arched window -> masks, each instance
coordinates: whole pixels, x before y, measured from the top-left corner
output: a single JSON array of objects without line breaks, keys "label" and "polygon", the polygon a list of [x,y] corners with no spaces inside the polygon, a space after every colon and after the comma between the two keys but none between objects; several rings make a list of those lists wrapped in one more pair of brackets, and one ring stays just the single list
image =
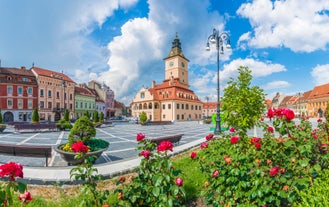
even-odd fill
[{"label": "arched window", "polygon": [[152,103],[149,103],[148,108],[148,109],[152,109]]}]

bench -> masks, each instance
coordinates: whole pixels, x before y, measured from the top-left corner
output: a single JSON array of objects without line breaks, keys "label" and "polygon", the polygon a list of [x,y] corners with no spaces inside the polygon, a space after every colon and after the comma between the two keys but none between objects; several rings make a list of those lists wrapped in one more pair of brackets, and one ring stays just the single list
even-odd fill
[{"label": "bench", "polygon": [[152,125],[168,125],[172,124],[172,121],[150,121],[149,124]]},{"label": "bench", "polygon": [[50,146],[42,146],[22,145],[16,145],[4,144],[0,144],[0,154],[15,156],[34,157],[45,157],[46,159],[46,166],[48,166],[48,158],[52,157],[51,156],[52,151],[52,147]]},{"label": "bench", "polygon": [[160,137],[154,138],[151,139],[151,141],[156,143],[158,145],[163,141],[169,141],[174,144],[176,143],[180,143],[179,142],[184,134],[178,134],[176,135],[172,135]]},{"label": "bench", "polygon": [[15,131],[21,131],[25,130],[32,131],[40,131],[44,130],[53,131],[58,131],[58,127],[54,124],[15,124],[14,127]]}]

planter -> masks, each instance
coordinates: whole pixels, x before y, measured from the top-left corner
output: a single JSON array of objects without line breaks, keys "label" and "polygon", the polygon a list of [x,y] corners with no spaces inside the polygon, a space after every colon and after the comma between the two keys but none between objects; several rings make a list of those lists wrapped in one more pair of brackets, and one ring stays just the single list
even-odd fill
[{"label": "planter", "polygon": [[[59,148],[64,144],[62,144],[55,147],[54,150],[60,154],[62,159],[66,161],[68,164],[69,165],[77,165],[83,163],[84,159],[82,158],[78,159],[74,159],[74,158],[77,153],[64,151]],[[90,152],[85,155],[89,156],[94,156],[96,157],[94,161],[96,161],[107,148],[102,149],[97,151]]]}]

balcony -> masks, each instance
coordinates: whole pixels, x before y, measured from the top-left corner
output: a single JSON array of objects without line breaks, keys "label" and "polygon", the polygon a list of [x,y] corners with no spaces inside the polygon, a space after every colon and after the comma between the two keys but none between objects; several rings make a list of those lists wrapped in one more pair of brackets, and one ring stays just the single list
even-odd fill
[{"label": "balcony", "polygon": [[54,108],[53,107],[52,112],[64,112],[64,108]]}]

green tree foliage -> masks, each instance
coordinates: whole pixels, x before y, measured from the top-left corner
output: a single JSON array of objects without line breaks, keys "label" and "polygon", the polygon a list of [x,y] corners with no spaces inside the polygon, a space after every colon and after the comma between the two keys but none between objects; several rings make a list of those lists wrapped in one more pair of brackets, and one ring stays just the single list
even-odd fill
[{"label": "green tree foliage", "polygon": [[99,122],[99,115],[97,110],[95,110],[93,114],[93,120],[95,123]]},{"label": "green tree foliage", "polygon": [[100,122],[103,122],[104,120],[104,113],[102,111],[100,114]]},{"label": "green tree foliage", "polygon": [[32,123],[39,123],[39,117],[38,108],[34,108],[34,110],[32,116]]},{"label": "green tree foliage", "polygon": [[0,108],[0,125],[3,121],[1,109]]},{"label": "green tree foliage", "polygon": [[143,111],[142,111],[139,118],[140,118],[140,120],[141,124],[145,124],[147,120],[147,116],[145,112]]},{"label": "green tree foliage", "polygon": [[84,143],[86,143],[90,138],[95,137],[96,133],[96,130],[93,123],[91,122],[87,116],[82,116],[76,121],[68,136],[69,143],[71,143],[71,144],[76,142],[81,141]]},{"label": "green tree foliage", "polygon": [[69,111],[67,108],[64,113],[64,120],[68,122],[69,120]]},{"label": "green tree foliage", "polygon": [[257,86],[251,86],[251,82],[252,78],[251,71],[248,67],[240,66],[238,69],[239,75],[235,81],[232,77],[229,81],[227,85],[228,85],[224,90],[224,94],[222,102],[222,106],[223,116],[226,122],[229,127],[233,127],[238,130],[240,135],[246,135],[248,129],[252,128],[258,123],[260,118],[265,110],[265,96],[262,89]]},{"label": "green tree foliage", "polygon": [[329,104],[327,104],[327,107],[324,114],[324,117],[326,121],[325,124],[325,130],[328,137],[329,133]]}]

